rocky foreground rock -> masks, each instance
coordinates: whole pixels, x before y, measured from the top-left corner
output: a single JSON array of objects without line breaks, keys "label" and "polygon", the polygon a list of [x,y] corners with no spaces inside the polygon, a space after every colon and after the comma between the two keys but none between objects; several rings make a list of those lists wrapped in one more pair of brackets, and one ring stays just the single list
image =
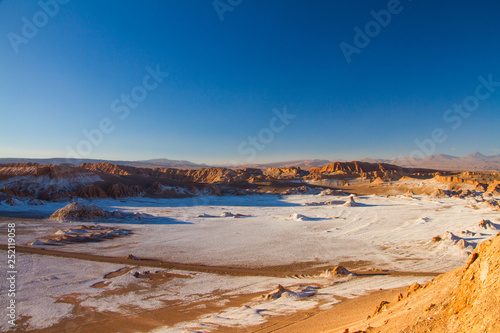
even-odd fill
[{"label": "rocky foreground rock", "polygon": [[107,211],[95,205],[89,205],[79,202],[72,202],[64,207],[55,211],[50,217],[50,218],[60,222],[67,221],[90,221],[112,219],[120,219],[127,218],[138,219],[153,218],[152,215],[141,213],[126,213],[118,211]]},{"label": "rocky foreground rock", "polygon": [[375,310],[373,317],[367,320],[363,326],[350,331],[362,328],[361,332],[379,332],[384,333],[407,332],[417,333],[432,332],[474,333],[485,332],[500,332],[500,233],[497,236],[480,244],[469,257],[467,263],[463,266],[440,276],[423,286],[416,284],[412,285],[405,293],[401,293],[392,301],[383,301]]}]

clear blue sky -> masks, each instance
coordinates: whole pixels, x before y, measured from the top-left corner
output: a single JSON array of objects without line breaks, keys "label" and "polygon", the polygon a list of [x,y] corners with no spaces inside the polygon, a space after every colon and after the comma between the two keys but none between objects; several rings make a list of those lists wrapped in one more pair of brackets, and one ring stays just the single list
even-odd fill
[{"label": "clear blue sky", "polygon": [[[389,158],[411,155],[418,147],[414,140],[432,140],[433,129],[441,128],[447,138],[433,143],[432,152],[462,156],[476,150],[488,155],[500,153],[500,87],[494,87],[467,118],[456,113],[445,113],[455,104],[473,101],[479,75],[500,83],[500,1],[433,1],[401,0],[397,7],[393,1],[298,1],[232,0],[232,10],[217,13],[212,1],[161,0],[157,1],[70,1],[57,9],[48,5],[45,12],[37,1],[3,0],[0,4],[0,157],[66,157],[69,149],[80,149],[81,157],[130,160],[156,158],[184,159],[196,162],[221,163],[232,161],[240,163],[318,158],[332,159]],[[356,48],[354,27],[365,30],[367,24],[372,28],[370,42],[351,54],[349,64],[340,46],[344,42]],[[156,65],[169,75],[157,84],[151,77],[146,80],[151,89],[142,101],[143,80]],[[390,22],[377,30],[371,11],[379,11],[393,9]],[[125,118],[121,95],[130,95],[133,90],[141,99]],[[92,144],[81,131],[98,129],[103,119],[108,133],[95,134]],[[273,109],[283,112],[285,106],[287,113],[296,116],[285,125],[274,117]],[[40,26],[35,36],[28,26],[34,22]],[[41,0],[50,4],[56,0]]]}]

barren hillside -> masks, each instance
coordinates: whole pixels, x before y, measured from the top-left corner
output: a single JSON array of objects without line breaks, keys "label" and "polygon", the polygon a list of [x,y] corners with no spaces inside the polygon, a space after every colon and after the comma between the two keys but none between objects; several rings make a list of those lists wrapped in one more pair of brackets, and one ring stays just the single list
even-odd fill
[{"label": "barren hillside", "polygon": [[500,332],[500,233],[493,238],[482,243],[470,256],[466,264],[459,268],[438,277],[422,287],[417,284],[411,286],[407,291],[388,303],[383,301],[376,310],[373,316],[354,330],[359,329],[369,332],[379,332],[383,333],[408,332],[418,333],[431,332],[461,332],[465,333],[482,332]]}]

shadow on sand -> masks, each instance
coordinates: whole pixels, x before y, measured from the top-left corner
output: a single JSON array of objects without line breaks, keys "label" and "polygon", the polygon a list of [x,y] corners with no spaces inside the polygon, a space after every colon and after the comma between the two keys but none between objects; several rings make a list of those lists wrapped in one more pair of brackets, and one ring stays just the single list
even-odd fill
[{"label": "shadow on sand", "polygon": [[112,219],[96,221],[91,221],[92,223],[107,224],[105,223],[122,224],[131,224],[154,225],[191,225],[195,223],[177,220],[172,218],[164,217],[150,217],[152,218],[136,219],[129,218],[117,219]]},{"label": "shadow on sand", "polygon": [[[120,219],[114,218],[107,219],[72,221],[65,221],[65,223],[86,224],[127,224],[170,225],[175,225],[186,224],[184,225],[194,224],[191,222],[186,222],[177,220],[172,218],[164,217],[154,217],[141,219],[127,218]],[[43,220],[48,219],[52,213],[44,211],[0,211],[0,217],[5,217],[21,219],[39,219]]]},{"label": "shadow on sand", "polygon": [[45,219],[49,217],[52,213],[53,212],[41,211],[32,210],[26,211],[4,211],[0,210],[0,217],[6,217],[22,219]]},{"label": "shadow on sand", "polygon": [[110,208],[115,207],[129,206],[144,207],[185,207],[208,206],[224,206],[231,207],[235,206],[248,207],[292,207],[301,206],[301,203],[294,203],[283,201],[283,197],[276,195],[256,195],[234,196],[226,196],[205,196],[186,198],[157,199],[149,198],[131,198],[122,200],[104,201],[93,203],[105,208],[106,205]]}]

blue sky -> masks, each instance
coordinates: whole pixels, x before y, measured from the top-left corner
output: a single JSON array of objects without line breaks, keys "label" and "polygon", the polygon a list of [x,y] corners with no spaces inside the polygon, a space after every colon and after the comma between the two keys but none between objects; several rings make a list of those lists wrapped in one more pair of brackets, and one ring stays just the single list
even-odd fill
[{"label": "blue sky", "polygon": [[[213,1],[104,1],[50,0],[35,1],[5,0],[0,3],[0,157],[68,157],[77,153],[79,157],[130,160],[157,158],[181,159],[209,163],[241,163],[318,158],[331,159],[389,158],[432,153],[441,153],[462,156],[476,150],[488,155],[500,153],[500,88],[493,84],[500,81],[500,2],[486,1],[308,1],[220,0],[216,10]],[[454,104],[478,101],[468,116],[447,112]],[[356,44],[356,26],[365,34],[367,25],[371,28],[368,45]],[[479,89],[486,98],[473,100],[481,77],[494,83]],[[372,13],[390,13],[390,22],[384,26],[376,22]],[[347,59],[339,45],[343,42],[357,48]],[[133,108],[121,99],[133,92],[138,99]],[[155,81],[151,75],[157,68],[168,75]],[[431,135],[437,128],[443,130],[438,141]],[[284,112],[290,115],[284,121],[275,115]],[[145,90],[143,82],[145,78],[151,89]],[[28,28],[32,23],[37,34]]]}]

